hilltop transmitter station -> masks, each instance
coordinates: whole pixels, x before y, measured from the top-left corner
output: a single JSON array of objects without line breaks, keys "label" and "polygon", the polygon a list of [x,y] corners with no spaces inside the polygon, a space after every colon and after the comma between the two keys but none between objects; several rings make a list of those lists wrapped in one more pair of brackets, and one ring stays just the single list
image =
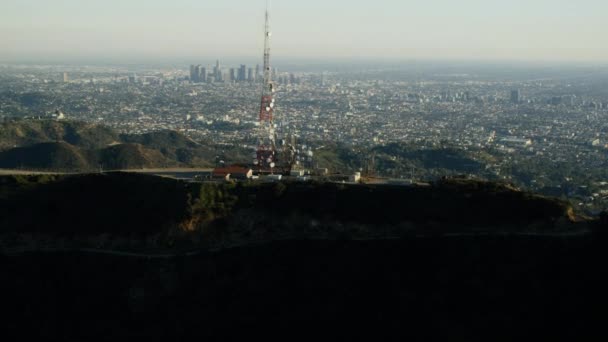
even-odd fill
[{"label": "hilltop transmitter station", "polygon": [[271,35],[269,19],[269,10],[266,8],[265,17],[263,71],[263,84],[259,114],[259,140],[257,150],[254,156],[253,165],[254,171],[259,174],[270,174],[274,173],[285,174],[289,174],[296,160],[296,153],[295,144],[284,139],[279,141],[277,132],[278,126],[275,122],[275,94],[276,90],[272,77],[272,72],[270,60],[270,43]]}]

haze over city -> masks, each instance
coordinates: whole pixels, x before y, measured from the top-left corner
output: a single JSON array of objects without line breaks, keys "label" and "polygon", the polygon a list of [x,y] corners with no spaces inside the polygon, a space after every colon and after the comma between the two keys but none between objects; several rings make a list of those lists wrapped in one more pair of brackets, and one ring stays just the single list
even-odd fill
[{"label": "haze over city", "polygon": [[[334,59],[435,59],[603,62],[608,60],[608,50],[603,37],[608,31],[605,15],[608,11],[608,3],[601,0],[583,0],[575,2],[559,0],[537,0],[487,1],[477,0],[451,1],[447,0],[421,1],[380,0],[375,2],[338,0],[332,1],[272,1],[273,50],[275,58]],[[162,1],[158,0],[142,1],[78,1],[4,0],[0,17],[0,62],[48,60],[55,61],[85,59],[124,61],[227,57],[256,57],[262,44],[261,25],[265,0],[200,1],[190,0]]]}]

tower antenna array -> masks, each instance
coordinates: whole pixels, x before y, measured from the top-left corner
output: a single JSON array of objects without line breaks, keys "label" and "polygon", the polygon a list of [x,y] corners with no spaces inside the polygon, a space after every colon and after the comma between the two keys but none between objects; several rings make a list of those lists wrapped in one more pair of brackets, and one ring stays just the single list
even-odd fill
[{"label": "tower antenna array", "polygon": [[289,173],[295,161],[295,147],[284,140],[280,154],[277,148],[277,126],[274,121],[275,117],[274,113],[275,109],[275,93],[276,89],[272,77],[270,40],[272,35],[270,28],[270,20],[268,2],[265,14],[264,44],[263,71],[263,83],[260,108],[259,113],[259,142],[253,163],[255,169],[259,173]]},{"label": "tower antenna array", "polygon": [[259,115],[260,137],[259,143],[254,164],[260,172],[272,172],[278,161],[276,147],[276,136],[274,120],[274,109],[275,103],[274,94],[275,90],[272,78],[272,73],[270,61],[270,39],[272,34],[270,30],[268,5],[265,15],[264,61],[263,76],[263,85]]}]

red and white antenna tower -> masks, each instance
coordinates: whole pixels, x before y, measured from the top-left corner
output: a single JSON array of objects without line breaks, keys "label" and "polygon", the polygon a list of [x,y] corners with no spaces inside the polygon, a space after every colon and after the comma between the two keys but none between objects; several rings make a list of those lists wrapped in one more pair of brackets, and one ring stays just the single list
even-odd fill
[{"label": "red and white antenna tower", "polygon": [[270,61],[270,39],[272,34],[270,30],[269,17],[269,11],[267,6],[265,17],[265,29],[264,52],[263,87],[259,115],[260,135],[260,139],[254,164],[260,172],[273,172],[273,169],[277,166],[278,158],[276,147],[276,126],[274,122],[274,111],[275,101],[274,97],[275,89],[272,79],[272,73]]},{"label": "red and white antenna tower", "polygon": [[268,3],[265,15],[265,26],[263,84],[260,109],[259,114],[259,142],[254,161],[254,169],[259,173],[273,173],[275,172],[289,174],[295,162],[296,156],[296,152],[294,144],[284,140],[281,141],[281,150],[277,150],[277,131],[278,125],[275,124],[275,87],[272,77],[272,70],[270,60],[270,41],[272,34],[270,30]]}]

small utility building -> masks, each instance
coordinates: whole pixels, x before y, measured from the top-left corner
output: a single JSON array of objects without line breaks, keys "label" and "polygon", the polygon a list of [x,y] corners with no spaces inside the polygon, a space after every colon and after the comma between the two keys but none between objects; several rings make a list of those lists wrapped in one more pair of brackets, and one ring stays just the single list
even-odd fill
[{"label": "small utility building", "polygon": [[212,175],[213,179],[222,179],[229,180],[233,179],[238,180],[246,180],[250,179],[253,175],[253,171],[251,168],[236,166],[229,166],[231,167],[218,168],[214,169]]}]

